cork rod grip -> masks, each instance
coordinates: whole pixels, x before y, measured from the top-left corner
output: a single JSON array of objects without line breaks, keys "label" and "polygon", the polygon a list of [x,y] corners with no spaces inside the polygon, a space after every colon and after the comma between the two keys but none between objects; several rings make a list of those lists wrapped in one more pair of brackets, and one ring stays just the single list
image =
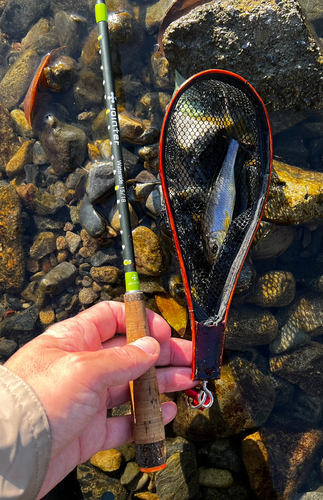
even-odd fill
[{"label": "cork rod grip", "polygon": [[[166,465],[165,433],[159,392],[155,366],[153,366],[147,372],[137,379],[130,383],[131,398],[134,423],[134,440],[136,448],[136,454],[137,462],[141,471],[146,472],[152,472],[163,469]],[[144,336],[150,335],[146,313],[145,303],[143,299],[143,293],[139,291],[125,294],[126,325],[127,339],[128,344]]]}]

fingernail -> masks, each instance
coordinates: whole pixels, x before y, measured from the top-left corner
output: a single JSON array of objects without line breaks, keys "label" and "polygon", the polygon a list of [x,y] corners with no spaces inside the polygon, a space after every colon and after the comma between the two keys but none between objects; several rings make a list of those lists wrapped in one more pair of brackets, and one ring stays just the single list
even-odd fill
[{"label": "fingernail", "polygon": [[158,342],[154,339],[152,337],[146,336],[148,337],[143,337],[131,343],[135,346],[138,347],[142,350],[148,354],[153,355],[157,354],[158,348]]}]

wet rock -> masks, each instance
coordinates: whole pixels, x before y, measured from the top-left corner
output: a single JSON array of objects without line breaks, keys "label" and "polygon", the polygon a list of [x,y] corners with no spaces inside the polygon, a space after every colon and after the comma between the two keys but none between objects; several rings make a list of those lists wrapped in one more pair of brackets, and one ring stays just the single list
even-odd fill
[{"label": "wet rock", "polygon": [[323,500],[323,492],[315,492],[311,491],[313,492],[300,493],[294,496],[292,500]]},{"label": "wet rock", "polygon": [[12,156],[17,152],[20,147],[20,144],[14,133],[11,123],[9,111],[0,103],[0,171],[4,171],[7,164]]},{"label": "wet rock", "polygon": [[24,254],[22,238],[22,229],[21,206],[19,198],[13,186],[8,185],[0,186],[0,291],[3,292],[8,290],[12,291],[19,290],[23,284],[24,280],[25,269]]},{"label": "wet rock", "polygon": [[165,273],[168,268],[167,258],[166,257],[160,240],[156,234],[148,228],[139,225],[132,233],[136,263],[138,271],[143,274],[147,274],[153,276],[157,276]]},{"label": "wet rock", "polygon": [[51,253],[56,250],[56,238],[53,232],[41,232],[36,239],[30,249],[30,258],[34,260],[38,260],[43,257]]},{"label": "wet rock", "polygon": [[121,485],[119,480],[111,478],[105,473],[100,471],[88,462],[77,466],[77,478],[81,487],[82,493],[85,498],[90,496],[94,500],[102,500],[106,492],[110,492],[119,500],[127,500],[128,496],[127,490]]},{"label": "wet rock", "polygon": [[247,500],[250,498],[249,493],[244,485],[234,482],[230,487],[225,489],[213,488],[205,488],[207,487],[202,488],[203,492],[203,497],[202,495],[203,500],[230,500],[232,499]]},{"label": "wet rock", "polygon": [[273,356],[270,360],[270,368],[273,373],[297,385],[305,392],[310,395],[314,395],[322,396],[323,392],[323,345],[317,342],[311,341],[303,347],[296,349],[289,353]]},{"label": "wet rock", "polygon": [[87,182],[86,191],[89,201],[93,204],[97,204],[104,203],[111,195],[114,191],[114,187],[115,181],[114,182],[113,163],[111,162],[101,162],[92,163],[89,173]]},{"label": "wet rock", "polygon": [[53,308],[49,305],[44,308],[40,310],[39,314],[39,318],[43,326],[47,327],[48,326],[55,322],[55,312]]},{"label": "wet rock", "polygon": [[240,273],[239,276],[235,289],[235,294],[238,294],[242,292],[247,290],[253,285],[256,274],[256,272],[253,264],[251,258],[247,256]]},{"label": "wet rock", "polygon": [[162,193],[162,189],[161,186],[155,186],[147,198],[145,205],[146,209],[153,215],[156,217],[160,217],[164,210],[164,201]]},{"label": "wet rock", "polygon": [[6,172],[9,177],[13,177],[18,175],[24,173],[24,167],[28,164],[32,162],[33,156],[33,141],[27,140],[22,145],[8,163],[6,167]]},{"label": "wet rock", "polygon": [[92,277],[95,281],[100,282],[112,284],[119,283],[123,276],[123,274],[121,270],[113,266],[103,266],[101,267],[92,267],[90,271],[90,273]]},{"label": "wet rock", "polygon": [[49,0],[43,0],[40,4],[32,0],[9,0],[6,4],[0,20],[0,29],[10,37],[16,40],[20,40],[27,32],[30,26],[36,22],[43,14],[49,6]]},{"label": "wet rock", "polygon": [[276,226],[270,222],[262,221],[257,232],[251,248],[251,255],[253,260],[262,260],[280,256],[293,242],[296,232],[295,227],[283,226]]},{"label": "wet rock", "polygon": [[[65,205],[65,201],[61,198],[57,198],[55,195],[50,193],[46,190],[40,188],[35,190],[35,186],[32,184],[28,184],[25,188],[21,185],[21,189],[26,189],[27,198],[22,195],[23,200],[30,211],[35,212],[40,215],[53,215]],[[20,186],[16,189],[21,197],[21,191],[19,190]]]},{"label": "wet rock", "polygon": [[80,73],[78,79],[73,88],[73,92],[76,103],[79,110],[84,110],[92,107],[101,105],[102,103],[104,93],[102,83],[102,77],[98,76],[89,70],[85,70]]},{"label": "wet rock", "polygon": [[138,464],[135,462],[128,462],[124,471],[120,479],[121,484],[125,486],[132,491],[136,491],[142,489],[145,485],[149,479],[148,474],[140,472]]},{"label": "wet rock", "polygon": [[73,7],[72,13],[66,12],[63,10],[56,13],[54,20],[55,25],[55,29],[59,42],[60,46],[65,46],[66,53],[72,57],[78,59],[80,55],[81,47],[81,39],[83,38],[86,28],[87,22],[85,18],[75,13],[75,4]]},{"label": "wet rock", "polygon": [[269,311],[252,306],[241,306],[243,307],[236,308],[232,307],[229,314],[226,332],[226,337],[225,344],[227,349],[238,350],[254,346],[269,344],[278,334],[278,324],[273,314]]},{"label": "wet rock", "polygon": [[139,120],[135,118],[126,112],[121,112],[123,113],[119,113],[119,118],[120,132],[122,141],[129,142],[134,144],[143,145],[152,143],[158,140],[159,135],[159,131],[156,127],[152,126],[148,120]]},{"label": "wet rock", "polygon": [[198,457],[201,462],[219,469],[227,469],[237,475],[241,470],[241,460],[237,453],[233,447],[230,443],[228,439],[223,438],[213,442],[211,442],[201,447],[198,451]]},{"label": "wet rock", "polygon": [[323,174],[318,172],[303,170],[274,160],[273,165],[273,171],[270,188],[266,204],[263,219],[276,224],[291,225],[300,224],[309,221],[314,218],[323,216],[323,206],[322,202],[323,188]]},{"label": "wet rock", "polygon": [[191,409],[187,407],[185,396],[181,396],[177,402],[178,410],[174,423],[174,431],[187,439],[194,441],[207,441],[234,435],[248,429],[252,429],[261,425],[266,421],[272,410],[275,399],[275,389],[269,377],[265,375],[253,364],[240,357],[236,357],[228,363],[224,364],[222,368],[221,379],[214,382],[215,402],[211,408],[203,411]]},{"label": "wet rock", "polygon": [[98,213],[93,207],[89,200],[87,195],[85,194],[83,198],[79,214],[80,220],[82,227],[86,230],[88,234],[94,237],[100,236],[106,229],[106,221]]},{"label": "wet rock", "polygon": [[70,57],[66,55],[60,55],[52,61],[50,60],[48,64],[44,69],[44,85],[49,88],[55,92],[60,92],[68,90],[72,85],[76,78],[76,61]]},{"label": "wet rock", "polygon": [[[196,8],[170,25],[164,33],[163,42],[165,53],[172,69],[176,69],[185,77],[210,68],[218,68],[228,70],[242,75],[255,87],[266,103],[268,111],[288,109],[307,110],[318,107],[323,91],[320,81],[322,74],[321,60],[322,52],[318,42],[314,37],[297,4],[285,0],[279,3],[264,4],[259,0],[254,0],[247,4],[242,0],[235,2],[230,1],[220,2],[214,0]],[[281,35],[277,39],[277,31]],[[280,68],[277,74],[277,64]],[[257,51],[257,57],[253,57]],[[193,60],[190,54],[194,54]]]},{"label": "wet rock", "polygon": [[21,50],[23,51],[29,48],[33,48],[34,45],[41,36],[47,34],[50,30],[50,24],[48,20],[44,18],[40,18],[31,28],[21,42]]},{"label": "wet rock", "polygon": [[231,486],[234,480],[230,472],[226,470],[220,469],[200,467],[198,473],[199,471],[199,485],[212,488],[227,488]]},{"label": "wet rock", "polygon": [[116,448],[121,454],[123,460],[127,463],[131,461],[135,461],[136,454],[135,451],[135,446],[133,442],[129,442]]},{"label": "wet rock", "polygon": [[72,253],[70,254],[74,254],[78,248],[81,242],[81,237],[77,234],[67,230],[65,238],[67,245],[68,250]]},{"label": "wet rock", "polygon": [[18,346],[16,342],[13,340],[11,340],[5,339],[4,338],[0,340],[0,356],[2,356],[6,358],[9,358],[16,350]]},{"label": "wet rock", "polygon": [[118,450],[114,449],[109,450],[101,451],[92,456],[90,460],[91,464],[106,472],[111,472],[119,470],[122,462],[122,458],[121,454]]},{"label": "wet rock", "polygon": [[297,283],[304,285],[309,289],[316,292],[323,293],[323,277],[322,260],[322,256],[317,255],[312,258],[303,259],[301,266],[298,262],[292,269]]},{"label": "wet rock", "polygon": [[246,302],[252,303],[262,307],[282,307],[286,306],[292,302],[295,296],[296,284],[294,277],[289,271],[271,271],[259,277],[258,281],[257,281],[252,293],[247,297]]},{"label": "wet rock", "polygon": [[119,260],[120,260],[121,257],[112,246],[111,248],[103,249],[98,251],[92,256],[91,261],[91,265],[95,267],[98,267],[103,266],[106,264],[112,264]]},{"label": "wet rock", "polygon": [[270,346],[271,353],[279,354],[297,346],[305,344],[309,342],[311,337],[315,337],[323,333],[323,305],[322,296],[312,292],[298,294],[297,300],[288,308],[280,313],[277,318],[282,326],[281,327],[279,334]]},{"label": "wet rock", "polygon": [[146,117],[150,114],[159,112],[163,115],[165,114],[166,110],[171,98],[170,94],[163,92],[150,92],[143,95],[136,106],[137,116],[142,118]]},{"label": "wet rock", "polygon": [[128,56],[137,52],[144,42],[144,33],[142,28],[129,11],[122,11],[109,16],[109,30],[112,47],[124,53],[127,53]]},{"label": "wet rock", "polygon": [[312,427],[317,427],[322,420],[323,412],[323,404],[321,396],[315,396],[307,394],[303,391],[297,388],[295,389],[293,399],[289,404],[286,400],[284,410],[291,418],[299,420],[304,422]]},{"label": "wet rock", "polygon": [[[115,203],[109,212],[108,217],[108,221],[112,228],[118,233],[120,233],[121,229],[120,221],[119,212],[117,205],[117,203]],[[136,227],[138,224],[139,219],[138,218],[137,214],[132,204],[128,203],[129,214],[131,227],[132,229]]]},{"label": "wet rock", "polygon": [[81,165],[85,158],[87,150],[87,138],[84,132],[78,127],[61,122],[52,115],[47,115],[45,119],[45,125],[39,136],[43,148],[51,164],[51,166],[57,174],[65,174],[71,172]]},{"label": "wet rock", "polygon": [[157,495],[160,500],[169,500],[170,498],[174,500],[183,500],[194,497],[194,496],[198,491],[197,468],[195,453],[189,452],[183,452],[179,453],[176,453],[170,456],[167,461],[167,468],[156,473],[155,482],[156,480],[156,491]]},{"label": "wet rock", "polygon": [[244,463],[247,470],[252,490],[263,500],[269,500],[288,499],[292,498],[304,481],[309,471],[316,452],[322,441],[322,433],[318,430],[299,425],[295,421],[289,422],[278,421],[274,420],[259,431],[245,438],[242,443],[242,454]]},{"label": "wet rock", "polygon": [[[158,277],[153,277],[145,275],[139,273],[140,290],[145,293],[154,293],[165,292],[165,281],[164,276]],[[159,312],[158,307],[157,310]]]},{"label": "wet rock", "polygon": [[0,334],[10,339],[16,340],[21,333],[34,331],[39,311],[35,304],[27,309],[12,316],[4,320],[0,324]]},{"label": "wet rock", "polygon": [[33,132],[26,119],[24,112],[20,109],[13,109],[10,114],[11,119],[13,124],[13,127],[17,135],[26,138],[30,138],[33,136]]},{"label": "wet rock", "polygon": [[78,298],[81,304],[87,306],[92,304],[98,299],[99,295],[98,291],[97,293],[93,288],[91,288],[86,287],[81,289],[79,293]]},{"label": "wet rock", "polygon": [[188,314],[186,305],[184,305],[175,300],[174,298],[166,294],[155,295],[155,300],[158,308],[160,312],[163,317],[174,330],[182,337],[185,335],[188,319]]},{"label": "wet rock", "polygon": [[18,106],[24,97],[28,89],[29,85],[38,66],[39,62],[39,56],[33,49],[29,49],[22,53],[8,70],[0,83],[0,100],[3,105],[10,110]]},{"label": "wet rock", "polygon": [[152,76],[154,84],[155,89],[161,90],[173,90],[174,86],[174,82],[172,74],[170,68],[169,61],[158,52],[156,52],[152,55],[151,60]]},{"label": "wet rock", "polygon": [[42,279],[40,283],[40,287],[44,293],[52,295],[57,295],[61,293],[72,284],[77,274],[77,270],[75,266],[68,262],[62,262],[56,266],[45,275]]}]

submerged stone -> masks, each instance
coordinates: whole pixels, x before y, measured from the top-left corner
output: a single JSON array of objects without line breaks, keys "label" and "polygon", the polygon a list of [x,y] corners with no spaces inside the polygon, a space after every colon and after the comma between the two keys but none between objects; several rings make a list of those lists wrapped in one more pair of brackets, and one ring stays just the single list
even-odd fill
[{"label": "submerged stone", "polygon": [[72,284],[77,274],[77,270],[75,266],[68,262],[62,262],[49,271],[44,278],[43,277],[40,283],[40,288],[44,293],[52,295],[57,295],[62,292]]},{"label": "submerged stone", "polygon": [[0,292],[19,290],[22,286],[24,281],[25,269],[24,254],[22,236],[23,231],[21,213],[21,203],[14,187],[10,185],[0,186]]},{"label": "submerged stone", "polygon": [[292,302],[295,296],[296,284],[294,277],[289,271],[271,271],[259,277],[255,285],[252,293],[247,297],[246,302],[252,303],[262,307],[282,307],[286,306]]}]

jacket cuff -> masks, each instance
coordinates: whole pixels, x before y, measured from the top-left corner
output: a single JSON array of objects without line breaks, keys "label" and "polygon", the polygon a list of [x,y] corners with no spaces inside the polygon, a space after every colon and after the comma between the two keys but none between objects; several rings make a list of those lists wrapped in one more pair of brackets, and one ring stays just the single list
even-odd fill
[{"label": "jacket cuff", "polygon": [[1,500],[34,500],[39,492],[48,470],[51,453],[51,439],[49,423],[45,411],[38,398],[32,389],[25,381],[3,366],[0,366],[0,496]]}]

